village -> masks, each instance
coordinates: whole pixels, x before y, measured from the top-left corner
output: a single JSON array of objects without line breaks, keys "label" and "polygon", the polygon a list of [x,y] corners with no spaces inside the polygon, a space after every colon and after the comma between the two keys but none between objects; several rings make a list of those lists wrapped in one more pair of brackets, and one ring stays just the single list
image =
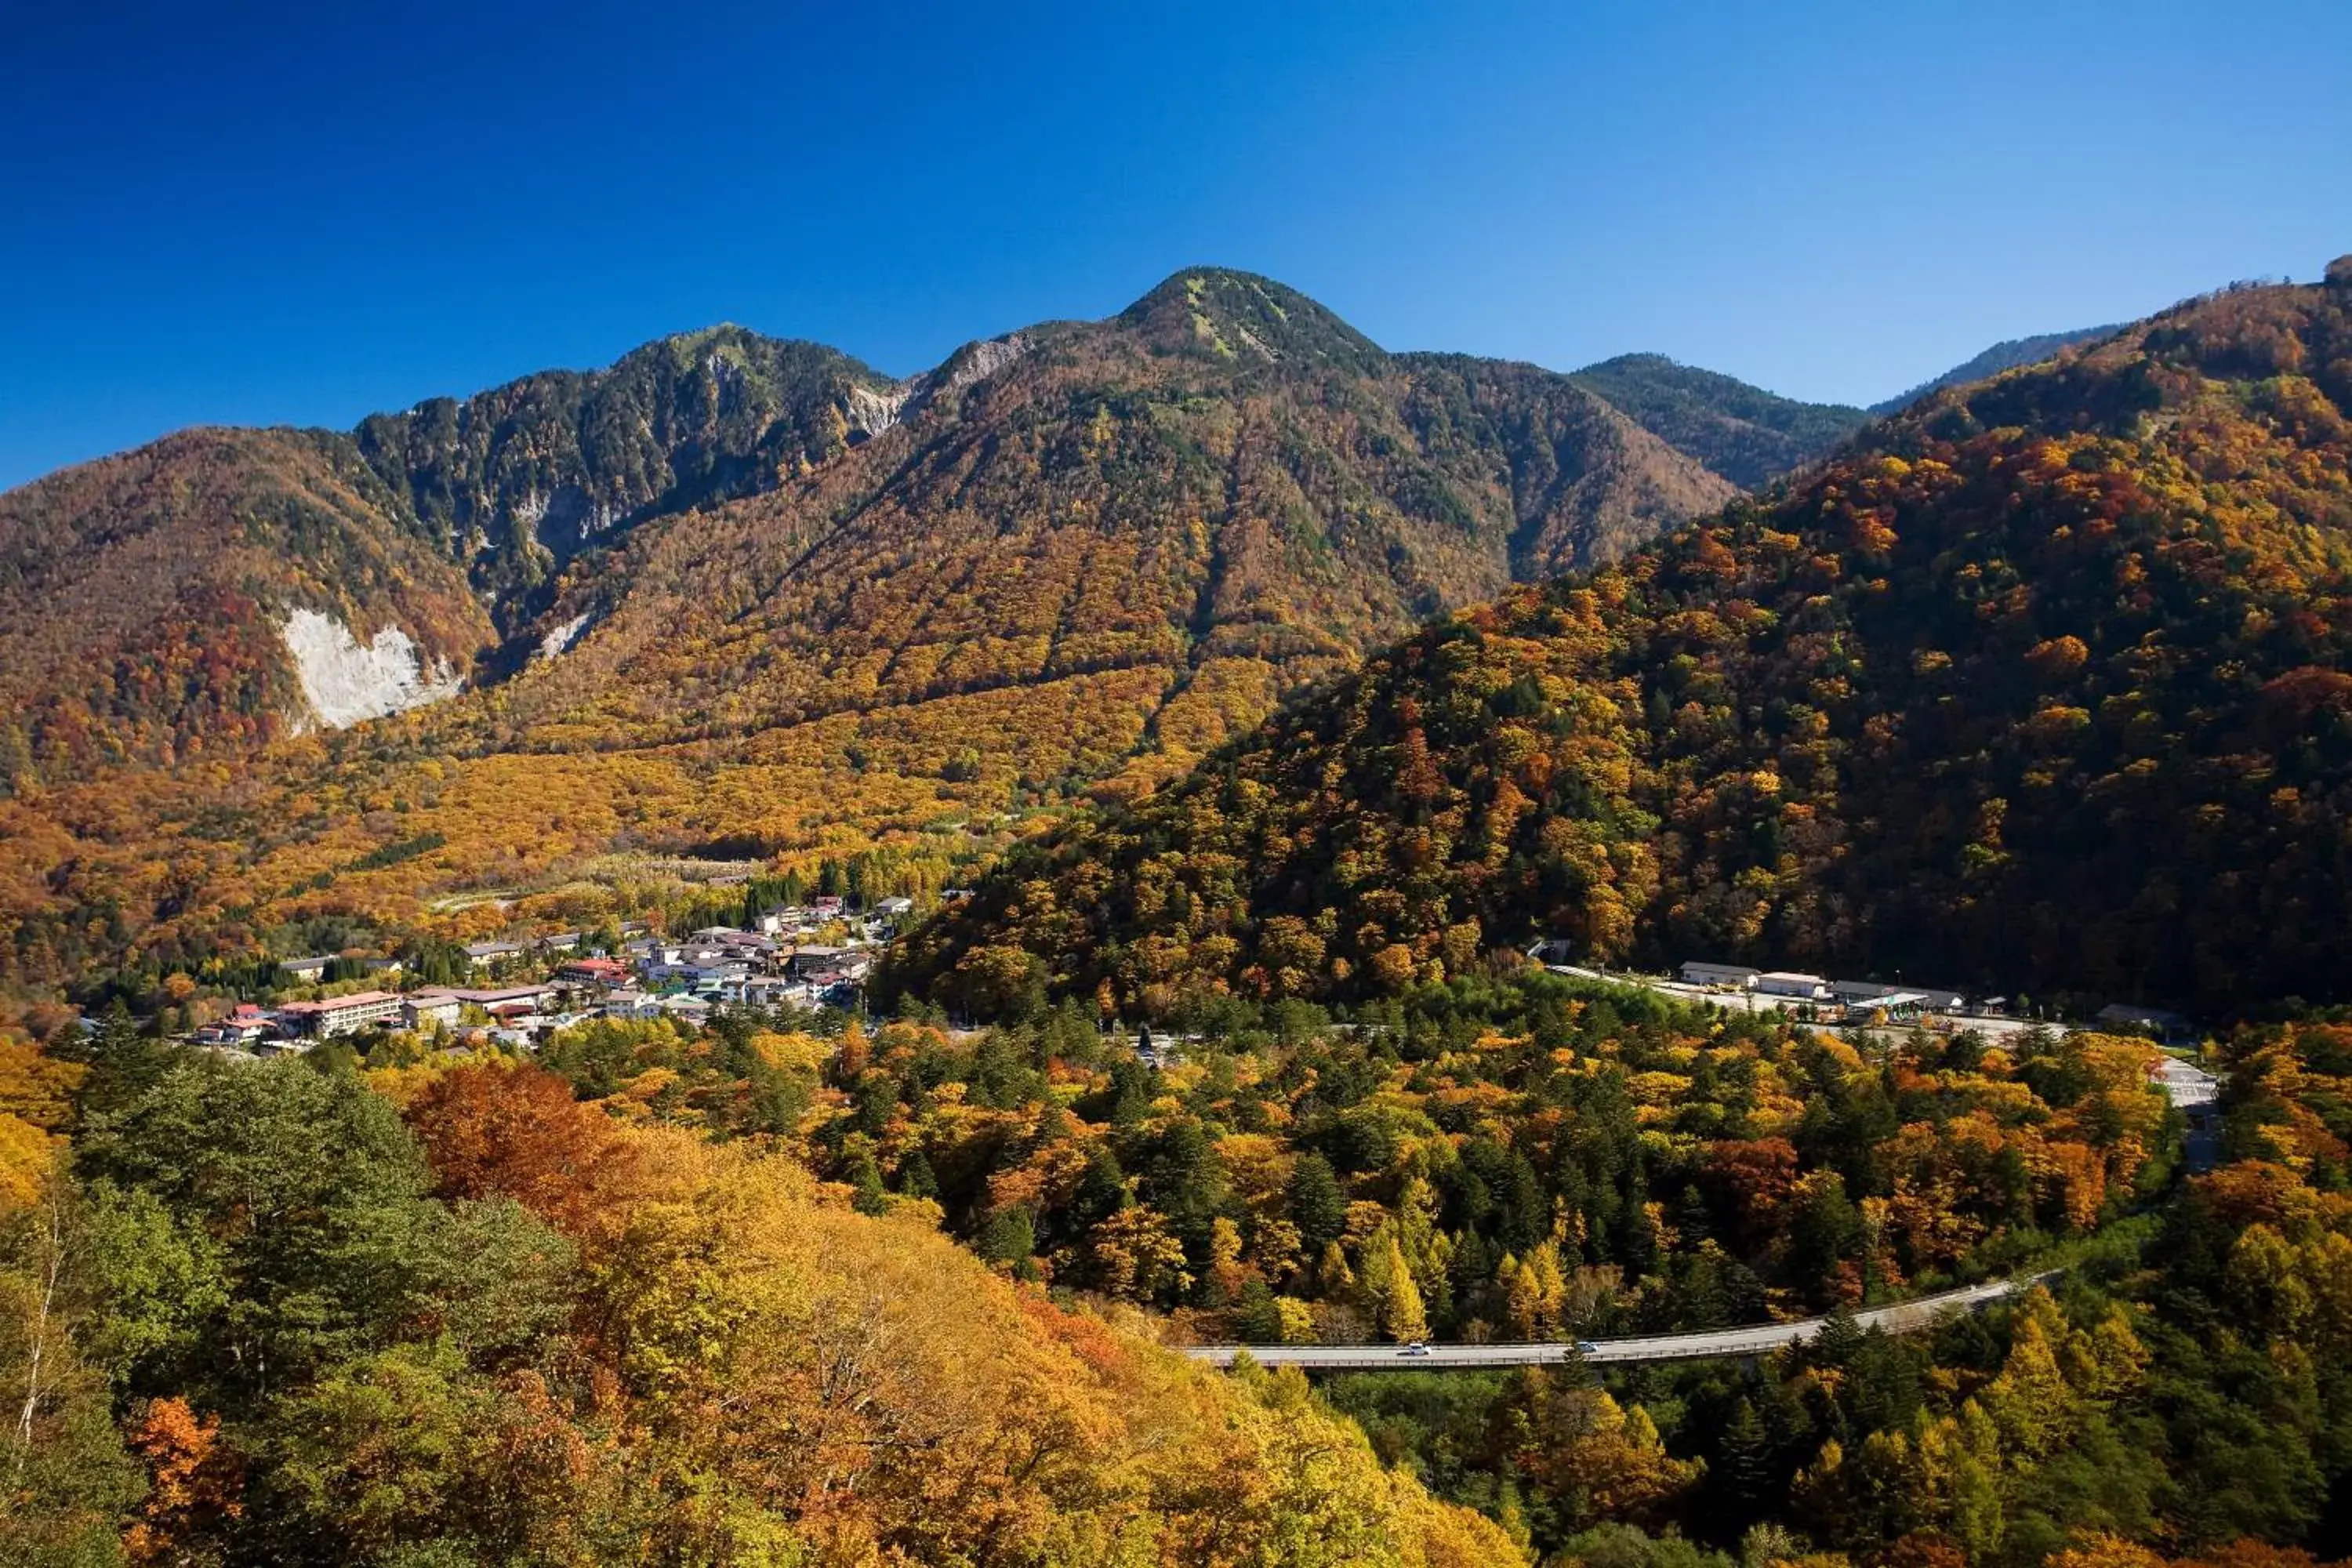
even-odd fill
[{"label": "village", "polygon": [[[284,990],[319,990],[315,997],[246,1004],[184,1037],[193,1046],[243,1058],[306,1051],[320,1042],[377,1030],[456,1035],[513,1048],[534,1048],[555,1032],[596,1019],[668,1020],[691,1032],[723,1006],[858,1010],[871,969],[915,911],[911,899],[889,896],[859,910],[839,896],[762,911],[748,927],[715,925],[670,938],[636,921],[621,924],[600,943],[579,931],[476,942],[461,949],[467,984],[423,984],[402,991],[403,963],[397,957],[308,955],[281,959],[277,966]],[[1998,995],[1971,997],[1947,986],[1843,979],[1703,960],[1685,961],[1671,976],[1563,963],[1565,943],[1543,942],[1527,955],[1563,977],[1636,987],[1676,1002],[1748,1013],[1770,1012],[1851,1032],[1913,1028],[1975,1032],[1993,1040],[2038,1027],[2066,1033],[2069,1024]],[[2146,1037],[2175,1048],[2196,1043],[2190,1020],[2162,1008],[2110,1003],[2086,1026]],[[1179,1047],[1144,1031],[1138,1041],[1139,1057],[1150,1067]],[[367,987],[332,994],[324,989],[331,973],[362,972]]]},{"label": "village", "polygon": [[[401,960],[377,956],[358,961],[371,981],[369,988],[268,1005],[247,1003],[187,1036],[189,1044],[234,1056],[263,1057],[306,1050],[325,1040],[373,1031],[473,1033],[491,1043],[528,1049],[559,1030],[599,1018],[668,1019],[692,1031],[722,1006],[854,1009],[876,961],[913,911],[912,900],[896,896],[855,911],[839,897],[820,897],[806,906],[787,906],[761,914],[750,929],[714,925],[672,939],[635,921],[622,925],[611,951],[591,951],[585,932],[472,942],[462,949],[469,983],[400,989]],[[350,963],[326,954],[284,958],[277,967],[287,989],[315,988]]]}]

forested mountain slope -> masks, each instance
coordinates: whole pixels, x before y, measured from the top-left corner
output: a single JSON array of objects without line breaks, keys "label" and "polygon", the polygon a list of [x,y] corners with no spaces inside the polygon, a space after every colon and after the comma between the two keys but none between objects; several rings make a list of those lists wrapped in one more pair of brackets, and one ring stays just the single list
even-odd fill
[{"label": "forested mountain slope", "polygon": [[[829,458],[781,465],[768,491],[647,520],[560,566],[500,632],[528,657],[514,677],[358,730],[288,743],[245,769],[103,782],[0,812],[0,889],[18,977],[58,980],[168,933],[177,963],[240,949],[287,919],[334,915],[413,926],[449,894],[523,896],[613,880],[606,856],[651,849],[806,859],[881,847],[944,868],[1003,838],[1007,809],[1049,808],[1101,781],[1137,790],[1260,721],[1284,693],[1338,672],[1431,614],[1501,592],[1515,579],[1613,558],[1734,490],[1566,378],[1519,364],[1388,355],[1315,302],[1266,279],[1209,270],[1181,273],[1108,321],[1049,324],[973,346],[881,401],[841,392],[866,424],[831,427]],[[479,534],[485,501],[413,527],[420,552]],[[561,463],[497,493],[549,496]]]},{"label": "forested mountain slope", "polygon": [[1725,374],[1678,363],[1660,354],[1622,355],[1575,372],[1572,380],[1594,392],[1656,436],[1742,489],[1755,489],[1831,451],[1868,420],[1864,410],[1844,405],[1811,404],[1782,397]]},{"label": "forested mountain slope", "polygon": [[498,673],[500,643],[530,622],[545,596],[533,591],[563,563],[646,518],[766,488],[833,455],[893,414],[908,393],[833,351],[722,328],[648,343],[604,372],[546,372],[466,400],[439,399],[364,421],[354,436],[319,430],[198,429],[56,474],[0,497],[0,793],[109,768],[235,757],[290,731],[343,723],[448,696],[463,681]]},{"label": "forested mountain slope", "polygon": [[1360,1435],[1317,1403],[1299,1376],[1221,1379],[1149,1342],[1150,1326],[1130,1310],[1111,1320],[996,1277],[940,1234],[928,1205],[900,1205],[889,1218],[855,1213],[772,1137],[719,1145],[671,1129],[626,1126],[538,1069],[481,1063],[361,1075],[297,1060],[233,1065],[121,1028],[100,1038],[48,1101],[73,1127],[72,1145],[27,1194],[0,1194],[0,1374],[18,1393],[0,1448],[11,1479],[0,1553],[10,1564],[970,1563],[1175,1565],[1207,1563],[1506,1568],[1526,1559],[1501,1530],[1381,1467]]},{"label": "forested mountain slope", "polygon": [[465,672],[495,634],[462,569],[417,528],[403,526],[400,500],[343,439],[320,432],[191,430],[125,455],[76,467],[0,497],[0,795],[42,775],[68,776],[112,764],[164,764],[196,757],[231,756],[315,721],[283,628],[298,609],[329,618],[357,644],[372,644],[383,627],[408,644],[407,667],[423,683]]},{"label": "forested mountain slope", "polygon": [[899,973],[910,986],[976,994],[1034,959],[1053,984],[1129,1008],[1204,987],[1313,996],[1360,995],[1475,965],[1489,949],[1556,935],[1601,960],[1719,956],[2223,1006],[2352,993],[2352,263],[2348,258],[2321,286],[2239,288],[2168,311],[2084,354],[1935,395],[1784,497],[1744,502],[1616,565],[1513,595],[1426,630],[1143,804],[1076,821],[992,877],[975,900],[922,933]]},{"label": "forested mountain slope", "polygon": [[535,607],[529,592],[571,558],[638,521],[771,489],[886,425],[912,391],[832,348],[721,326],[649,342],[602,371],[547,371],[462,400],[444,397],[362,421],[352,436],[362,457],[405,501],[405,509],[452,558],[464,563],[510,631]]},{"label": "forested mountain slope", "polygon": [[2125,329],[2118,323],[2105,326],[2035,335],[1999,342],[1958,365],[1890,399],[1872,405],[1867,413],[1881,417],[1900,412],[1921,398],[1948,386],[1962,385],[1998,375],[2003,372],[2049,360],[2070,348],[2110,337]]},{"label": "forested mountain slope", "polygon": [[732,733],[978,690],[1124,676],[1147,692],[1137,718],[1255,720],[1274,695],[1448,606],[1495,594],[1513,580],[1612,557],[1728,495],[1728,488],[1559,375],[1467,359],[1395,361],[1312,301],[1264,279],[1204,271],[1180,275],[1110,322],[1039,327],[994,345],[988,374],[965,376],[871,442],[775,493],[646,533],[613,569],[581,574],[563,586],[551,620],[589,619],[574,649],[506,694],[500,734],[536,748]]}]

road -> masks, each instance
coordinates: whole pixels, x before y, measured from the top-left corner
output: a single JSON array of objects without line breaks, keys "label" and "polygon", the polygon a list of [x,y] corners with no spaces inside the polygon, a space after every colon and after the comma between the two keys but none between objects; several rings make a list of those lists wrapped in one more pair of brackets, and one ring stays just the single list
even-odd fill
[{"label": "road", "polygon": [[2219,1163],[2221,1152],[2219,1105],[2220,1080],[2213,1075],[2189,1062],[2168,1054],[2160,1064],[2157,1082],[2171,1101],[2186,1114],[2188,1124],[2185,1152],[2187,1168],[2195,1174],[2209,1172]]},{"label": "road", "polygon": [[2213,1106],[2219,1098],[2220,1081],[2216,1077],[2187,1060],[2167,1054],[2159,1064],[2156,1081],[2169,1099],[2185,1111],[2195,1111]]},{"label": "road", "polygon": [[[1425,1355],[1408,1355],[1397,1345],[1206,1345],[1182,1348],[1185,1355],[1220,1366],[1229,1366],[1238,1350],[1244,1349],[1262,1365],[1297,1365],[1308,1370],[1463,1370],[1555,1363],[1567,1360],[1572,1347],[1561,1342],[1432,1345]],[[1811,1337],[1826,1320],[1817,1319],[1694,1333],[1600,1340],[1582,1359],[1597,1365],[1738,1358],[1765,1354]],[[1901,1333],[1928,1327],[1946,1312],[1972,1310],[2021,1290],[2050,1276],[2039,1274],[1996,1281],[1853,1314],[1859,1324]]]}]

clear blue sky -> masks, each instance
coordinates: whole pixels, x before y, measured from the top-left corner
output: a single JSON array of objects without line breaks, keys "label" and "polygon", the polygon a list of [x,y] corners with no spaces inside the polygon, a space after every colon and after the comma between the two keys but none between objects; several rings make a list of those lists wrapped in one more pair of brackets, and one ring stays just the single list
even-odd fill
[{"label": "clear blue sky", "polygon": [[963,341],[1045,318],[1108,314],[1181,265],[1215,262],[1267,272],[1322,300],[1386,345],[1505,354],[1565,369],[1626,350],[1657,350],[1811,399],[1885,397],[2004,337],[2129,317],[2238,277],[2311,277],[2352,245],[2352,6],[2342,0],[2006,4],[1404,4],[1119,5],[720,5],[438,4],[12,6],[0,55],[0,486],[194,422],[329,423],[555,365],[601,364],[644,339],[721,320],[834,343],[896,374],[926,367]]}]

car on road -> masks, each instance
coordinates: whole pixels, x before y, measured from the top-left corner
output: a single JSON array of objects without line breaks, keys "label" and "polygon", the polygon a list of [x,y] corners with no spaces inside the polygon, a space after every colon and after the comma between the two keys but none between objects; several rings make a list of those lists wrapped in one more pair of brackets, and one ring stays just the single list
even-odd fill
[{"label": "car on road", "polygon": [[1578,1340],[1573,1346],[1579,1355],[1589,1355],[1597,1353],[1599,1347],[1595,1342],[1585,1340]]},{"label": "car on road", "polygon": [[1415,1341],[1404,1345],[1398,1353],[1402,1356],[1412,1357],[1425,1357],[1432,1353],[1430,1345],[1423,1342]]}]

